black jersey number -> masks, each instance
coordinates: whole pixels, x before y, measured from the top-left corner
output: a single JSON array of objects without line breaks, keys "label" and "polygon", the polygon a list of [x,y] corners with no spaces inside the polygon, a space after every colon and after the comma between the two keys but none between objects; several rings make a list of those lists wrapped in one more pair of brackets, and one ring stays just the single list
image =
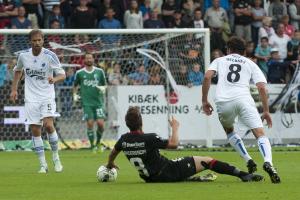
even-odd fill
[{"label": "black jersey number", "polygon": [[147,169],[146,169],[144,164],[141,158],[137,157],[132,157],[134,158],[130,158],[130,163],[138,170],[140,174],[145,176],[149,177],[149,174]]},{"label": "black jersey number", "polygon": [[231,64],[229,67],[230,72],[229,72],[227,76],[227,80],[232,83],[234,82],[238,82],[240,80],[240,76],[239,72],[241,71],[241,65],[237,64]]}]

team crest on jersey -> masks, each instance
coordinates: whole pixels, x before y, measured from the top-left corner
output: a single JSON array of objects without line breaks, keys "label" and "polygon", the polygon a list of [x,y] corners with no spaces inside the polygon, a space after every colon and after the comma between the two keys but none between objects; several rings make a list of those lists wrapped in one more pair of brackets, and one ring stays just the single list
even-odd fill
[{"label": "team crest on jersey", "polygon": [[98,78],[97,74],[94,74],[94,79],[97,80]]}]

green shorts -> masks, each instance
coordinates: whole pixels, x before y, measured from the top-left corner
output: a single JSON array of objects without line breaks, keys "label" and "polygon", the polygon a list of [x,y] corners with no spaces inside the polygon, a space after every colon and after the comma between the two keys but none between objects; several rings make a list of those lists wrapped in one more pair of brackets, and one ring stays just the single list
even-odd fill
[{"label": "green shorts", "polygon": [[101,106],[83,106],[84,115],[84,119],[87,120],[93,119],[94,120],[101,119],[105,119],[105,112],[103,107]]}]

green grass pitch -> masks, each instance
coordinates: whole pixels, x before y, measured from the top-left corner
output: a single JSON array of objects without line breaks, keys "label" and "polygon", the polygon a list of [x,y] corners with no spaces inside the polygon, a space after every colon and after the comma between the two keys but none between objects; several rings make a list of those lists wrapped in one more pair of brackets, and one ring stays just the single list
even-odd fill
[{"label": "green grass pitch", "polygon": [[[296,200],[300,199],[300,151],[274,151],[273,158],[282,180],[282,184],[272,184],[267,175],[262,169],[262,160],[258,151],[250,152],[259,165],[258,173],[265,175],[265,181],[256,183],[244,183],[233,177],[222,175],[218,175],[218,179],[214,182],[206,183],[180,183],[146,184],[139,178],[137,172],[130,164],[122,153],[118,157],[116,162],[120,168],[116,182],[108,183],[98,183],[95,176],[96,171],[100,164],[106,164],[109,151],[95,154],[87,150],[79,151],[61,151],[61,157],[64,167],[64,173],[54,173],[49,150],[46,154],[50,172],[47,174],[37,174],[38,166],[37,159],[33,152],[0,152],[0,200],[91,200],[95,199],[100,200],[113,200],[117,199],[128,200],[166,200],[170,199],[175,200],[196,200],[205,199],[210,200],[214,199],[219,200],[251,200],[257,199],[262,200]],[[192,155],[205,155],[212,156],[217,159],[227,161],[237,166],[242,169],[246,170],[246,167],[242,159],[234,152],[212,152],[190,151],[161,151],[164,155],[170,158]]]}]

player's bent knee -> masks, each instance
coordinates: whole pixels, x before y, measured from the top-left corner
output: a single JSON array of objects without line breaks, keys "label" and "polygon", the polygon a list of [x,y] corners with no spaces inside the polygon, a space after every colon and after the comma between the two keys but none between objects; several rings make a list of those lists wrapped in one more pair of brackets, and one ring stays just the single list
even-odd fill
[{"label": "player's bent knee", "polygon": [[209,161],[213,160],[213,158],[208,156],[193,156],[194,160],[200,161],[204,161],[211,162]]},{"label": "player's bent knee", "polygon": [[104,121],[97,121],[97,123],[98,127],[103,128],[104,128]]},{"label": "player's bent knee", "polygon": [[196,169],[196,171],[197,173],[204,170],[208,169],[209,163],[214,159],[210,157],[194,156],[193,157],[195,163]]},{"label": "player's bent knee", "polygon": [[227,134],[232,133],[234,129],[232,128],[234,127],[228,128],[224,127],[224,129],[226,133]]},{"label": "player's bent knee", "polygon": [[36,125],[32,126],[31,124],[30,128],[33,136],[36,137],[41,136],[41,127]]},{"label": "player's bent knee", "polygon": [[51,133],[55,131],[54,125],[52,120],[45,120],[44,123],[44,128],[46,129],[47,133]]},{"label": "player's bent knee", "polygon": [[92,129],[93,129],[94,123],[94,121],[92,120],[88,120],[87,123],[87,128]]},{"label": "player's bent knee", "polygon": [[252,129],[252,131],[255,137],[258,138],[265,135],[264,132],[263,128],[259,127],[260,128],[256,128]]},{"label": "player's bent knee", "polygon": [[207,163],[211,162],[213,159],[214,158],[208,157],[203,157],[203,161]]},{"label": "player's bent knee", "polygon": [[55,130],[54,125],[50,123],[51,124],[48,124],[44,126],[46,130],[47,133],[53,133]]}]

